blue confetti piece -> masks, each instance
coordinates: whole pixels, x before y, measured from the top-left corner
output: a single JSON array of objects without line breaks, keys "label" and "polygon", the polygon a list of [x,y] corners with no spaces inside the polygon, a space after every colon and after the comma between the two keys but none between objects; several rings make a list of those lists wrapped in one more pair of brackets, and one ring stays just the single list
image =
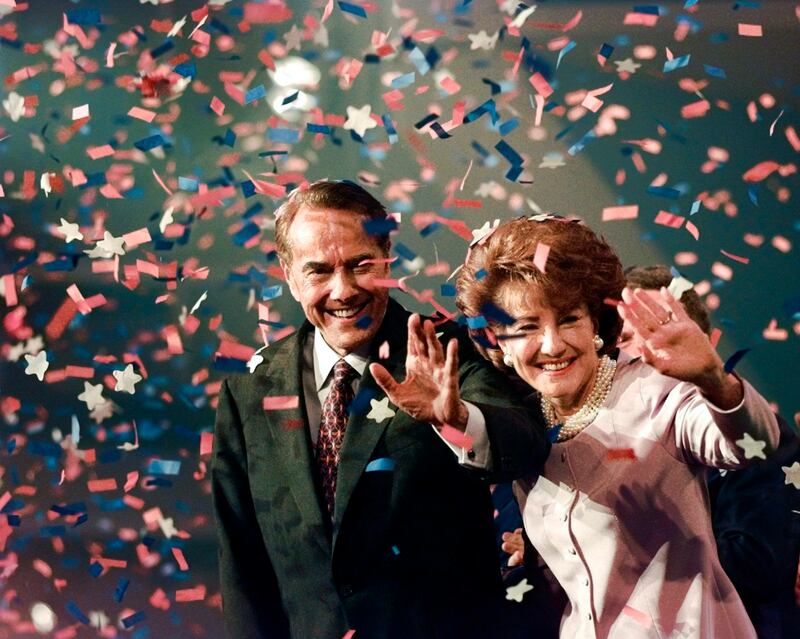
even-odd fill
[{"label": "blue confetti piece", "polygon": [[687,9],[698,4],[699,0],[687,0],[684,2],[683,9]]},{"label": "blue confetti piece", "polygon": [[363,18],[366,18],[367,16],[365,9],[361,6],[339,0],[338,5],[341,11]]},{"label": "blue confetti piece", "polygon": [[444,297],[456,297],[456,287],[451,284],[442,284],[440,287],[440,295]]},{"label": "blue confetti piece", "polygon": [[495,321],[505,325],[512,325],[517,320],[502,309],[490,302],[485,302],[480,308],[480,312],[485,316]]},{"label": "blue confetti piece", "polygon": [[704,69],[707,74],[711,76],[723,79],[727,78],[725,71],[721,68],[706,64],[703,64]]},{"label": "blue confetti piece", "polygon": [[691,57],[691,53],[686,55],[682,56],[665,61],[663,68],[663,73],[668,73],[674,70],[685,67],[689,64]]},{"label": "blue confetti piece", "polygon": [[243,195],[247,198],[253,196],[256,192],[256,188],[254,183],[251,180],[241,181],[240,185]]},{"label": "blue confetti piece", "polygon": [[276,286],[263,287],[261,291],[261,301],[267,301],[272,300],[282,296],[282,285],[274,285]]},{"label": "blue confetti piece", "polygon": [[401,89],[411,85],[416,81],[416,75],[413,71],[405,74],[398,76],[393,79],[390,84],[391,88],[396,89]]},{"label": "blue confetti piece", "polygon": [[101,25],[101,15],[99,10],[95,9],[81,8],[83,9],[73,9],[67,11],[67,22],[70,24],[96,26]]},{"label": "blue confetti piece", "polygon": [[523,158],[507,143],[503,140],[500,140],[494,147],[512,166],[521,166],[523,162]]},{"label": "blue confetti piece", "polygon": [[40,537],[45,538],[60,537],[64,537],[66,533],[65,526],[63,525],[57,525],[53,526],[45,526],[40,528]]},{"label": "blue confetti piece", "polygon": [[122,619],[121,618],[121,622],[126,629],[130,628],[134,625],[144,620],[146,616],[144,611],[139,611]]},{"label": "blue confetti piece", "polygon": [[416,68],[420,75],[426,75],[430,70],[430,66],[425,56],[419,48],[415,47],[409,54],[409,59]]},{"label": "blue confetti piece", "polygon": [[138,149],[144,152],[148,151],[154,148],[160,147],[166,144],[166,141],[161,134],[156,134],[134,142],[134,146]]},{"label": "blue confetti piece", "polygon": [[332,131],[331,127],[327,125],[322,125],[311,123],[307,123],[307,130],[312,133],[316,133],[329,135]]},{"label": "blue confetti piece", "polygon": [[606,43],[604,43],[600,49],[599,56],[605,60],[607,60],[612,54],[614,50],[614,47]]},{"label": "blue confetti piece", "polygon": [[369,327],[373,322],[373,317],[366,315],[361,317],[355,322],[355,326],[360,329],[365,329]]},{"label": "blue confetti piece", "polygon": [[370,461],[366,467],[365,472],[392,472],[395,468],[395,462],[391,458],[387,458],[378,458]]},{"label": "blue confetti piece", "polygon": [[116,603],[121,603],[127,590],[128,586],[130,582],[126,577],[121,577],[116,588],[114,593],[113,598]]},{"label": "blue confetti piece", "polygon": [[486,269],[481,268],[475,273],[475,277],[477,281],[479,281],[486,277],[487,273]]},{"label": "blue confetti piece", "polygon": [[390,116],[387,113],[381,116],[384,127],[386,130],[391,144],[395,144],[399,141],[399,137]]},{"label": "blue confetti piece", "polygon": [[245,104],[249,104],[266,96],[266,90],[262,83],[259,85],[249,90],[245,93]]},{"label": "blue confetti piece", "polygon": [[564,56],[565,56],[576,47],[576,42],[570,40],[565,47],[563,47],[560,51],[557,59],[556,68],[559,66]]},{"label": "blue confetti piece", "polygon": [[758,186],[750,186],[747,190],[749,200],[756,206],[759,206],[758,197]]},{"label": "blue confetti piece", "polygon": [[574,156],[581,152],[589,142],[596,138],[597,136],[594,130],[592,129],[585,134],[567,150],[570,156]]},{"label": "blue confetti piece", "polygon": [[151,459],[145,472],[149,475],[178,475],[180,470],[181,464],[180,460],[173,460]]},{"label": "blue confetti piece", "polygon": [[485,317],[481,315],[477,316],[471,316],[466,318],[467,325],[469,329],[477,329],[484,328],[488,327],[488,323]]},{"label": "blue confetti piece", "polygon": [[701,202],[700,200],[695,200],[692,204],[690,212],[690,216],[695,214],[700,210]]},{"label": "blue confetti piece", "polygon": [[727,373],[731,373],[739,362],[740,360],[752,349],[748,348],[737,350],[725,363],[724,366],[724,371]]},{"label": "blue confetti piece", "polygon": [[469,123],[474,121],[481,117],[485,113],[489,113],[491,117],[491,122],[494,126],[499,120],[499,116],[496,109],[496,105],[494,99],[488,99],[488,100],[467,114],[464,119],[464,123]]},{"label": "blue confetti piece", "polygon": [[553,427],[546,430],[546,435],[548,440],[552,443],[556,443],[558,439],[559,434],[563,425],[558,424]]},{"label": "blue confetti piece", "polygon": [[98,578],[103,571],[103,566],[98,562],[91,562],[89,568],[89,574],[94,578]]},{"label": "blue confetti piece", "polygon": [[364,221],[362,225],[366,234],[374,236],[379,236],[386,235],[398,228],[397,221],[393,218],[388,217],[384,219],[372,219]]},{"label": "blue confetti piece", "polygon": [[403,244],[398,242],[394,247],[394,252],[398,254],[401,257],[409,261],[413,261],[418,256],[414,252]]},{"label": "blue confetti piece", "polygon": [[90,620],[80,609],[74,601],[70,601],[66,604],[66,608],[69,613],[79,621],[85,625],[90,625]]},{"label": "blue confetti piece", "polygon": [[642,5],[633,7],[633,12],[643,14],[650,15],[654,15],[658,16],[661,15],[661,10],[659,6],[655,5]]},{"label": "blue confetti piece", "polygon": [[178,185],[179,189],[192,192],[197,192],[198,190],[199,184],[197,179],[178,176]]},{"label": "blue confetti piece", "polygon": [[348,411],[351,415],[364,413],[370,406],[371,400],[375,397],[376,393],[374,389],[363,387],[365,388],[360,388],[357,394],[348,406]]},{"label": "blue confetti piece", "polygon": [[231,129],[227,129],[227,130],[223,139],[223,144],[233,148],[236,140],[236,135]]},{"label": "blue confetti piece", "polygon": [[261,232],[260,226],[252,222],[246,224],[238,231],[231,238],[234,243],[240,246],[244,246],[248,241]]},{"label": "blue confetti piece", "polygon": [[180,75],[184,77],[188,77],[193,78],[197,76],[197,70],[196,66],[194,62],[185,62],[179,64],[174,67],[174,71]]},{"label": "blue confetti piece", "polygon": [[289,95],[285,98],[282,100],[281,105],[284,106],[293,102],[297,99],[299,95],[299,91],[295,91],[295,92]]},{"label": "blue confetti piece", "polygon": [[150,54],[153,60],[157,59],[157,58],[174,48],[175,44],[171,38],[167,38],[162,44],[155,48],[150,50]]},{"label": "blue confetti piece", "polygon": [[299,141],[300,137],[300,131],[296,129],[286,128],[269,128],[267,132],[267,136],[270,141],[286,143],[295,143]]},{"label": "blue confetti piece", "polygon": [[680,190],[671,187],[655,186],[651,186],[647,188],[647,193],[653,195],[670,199],[678,199],[681,194]]},{"label": "blue confetti piece", "polygon": [[519,120],[517,118],[513,118],[499,126],[499,131],[500,135],[504,136],[511,132],[517,128],[519,124]]},{"label": "blue confetti piece", "polygon": [[391,548],[392,551],[395,556],[399,556],[400,555],[400,551],[398,547],[399,546],[393,545]]}]

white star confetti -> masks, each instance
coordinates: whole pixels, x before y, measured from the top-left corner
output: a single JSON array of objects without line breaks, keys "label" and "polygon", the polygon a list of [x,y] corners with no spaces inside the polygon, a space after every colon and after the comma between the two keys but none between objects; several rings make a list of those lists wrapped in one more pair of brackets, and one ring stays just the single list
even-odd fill
[{"label": "white star confetti", "polygon": [[107,253],[107,257],[111,257],[114,255],[125,255],[125,251],[122,246],[124,242],[124,238],[120,237],[115,237],[107,231],[105,231],[103,240],[99,241],[96,246],[100,248]]},{"label": "white star confetti", "polygon": [[26,375],[36,375],[39,381],[43,381],[45,373],[49,366],[46,353],[45,351],[41,351],[35,355],[26,354],[24,357],[28,363],[28,365],[25,370]]},{"label": "white star confetti", "polygon": [[103,384],[98,384],[94,385],[84,381],[84,391],[78,395],[78,399],[86,403],[88,410],[92,411],[107,401],[102,396]]},{"label": "white star confetti", "polygon": [[636,72],[642,65],[639,63],[634,62],[632,58],[627,58],[620,61],[614,61],[614,63],[617,67],[617,72],[619,73],[626,72],[631,74]]},{"label": "white star confetti", "polygon": [[65,242],[69,243],[75,240],[83,240],[84,236],[80,231],[78,223],[71,223],[63,218],[60,218],[61,225],[57,227],[57,231],[64,236]]},{"label": "white star confetti", "polygon": [[488,35],[485,30],[482,30],[476,34],[467,34],[470,41],[470,50],[475,50],[479,49],[486,50],[492,50],[495,48],[499,33],[497,32],[491,36]]},{"label": "white star confetti", "polygon": [[752,438],[749,433],[745,433],[742,439],[736,440],[736,444],[744,451],[746,459],[751,459],[755,457],[766,459],[766,455],[763,451],[766,446],[766,442]]},{"label": "white star confetti", "polygon": [[389,397],[385,397],[380,400],[370,399],[371,410],[367,415],[367,419],[371,419],[379,423],[381,423],[387,419],[392,417],[395,415],[395,411],[389,407]]},{"label": "white star confetti", "polygon": [[377,127],[377,123],[371,118],[371,105],[365,105],[360,108],[349,106],[346,107],[347,115],[347,119],[342,127],[347,130],[351,130],[361,137],[365,135],[366,130]]},{"label": "white star confetti", "polygon": [[283,37],[286,43],[287,52],[295,49],[299,51],[301,48],[302,37],[303,33],[301,29],[298,29],[297,25],[293,24],[289,32],[285,33]]},{"label": "white star confetti", "polygon": [[114,390],[116,391],[127,392],[134,395],[135,391],[134,385],[138,382],[142,380],[142,376],[134,372],[133,364],[128,364],[123,371],[116,370],[112,372],[113,377],[117,380]]},{"label": "white star confetti", "polygon": [[517,584],[506,589],[506,599],[515,602],[521,603],[526,592],[533,590],[533,586],[528,584],[526,577]]},{"label": "white star confetti", "polygon": [[785,484],[792,484],[796,489],[800,489],[800,462],[795,461],[790,467],[782,466],[782,469],[785,474]]}]

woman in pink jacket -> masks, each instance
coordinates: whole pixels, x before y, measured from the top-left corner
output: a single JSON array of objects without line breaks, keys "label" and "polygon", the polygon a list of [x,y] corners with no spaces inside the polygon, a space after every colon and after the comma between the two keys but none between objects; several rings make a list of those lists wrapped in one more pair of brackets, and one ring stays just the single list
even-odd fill
[{"label": "woman in pink jacket", "polygon": [[[735,469],[769,453],[777,444],[780,431],[767,403],[750,384],[728,371],[702,331],[664,288],[655,300],[642,291],[626,290],[623,270],[613,250],[581,222],[549,216],[504,222],[472,247],[457,282],[457,305],[467,318],[478,348],[499,368],[527,383],[537,394],[552,434],[553,449],[540,475],[519,478],[515,485],[527,534],[570,598],[559,632],[564,638],[751,638],[756,636],[742,603],[720,565],[713,536],[704,476],[705,466]],[[643,353],[634,359],[615,349],[623,318],[634,327]],[[484,467],[501,472],[505,455],[495,449],[496,437],[489,431],[492,456]],[[488,433],[467,431],[466,435],[480,445]]]}]

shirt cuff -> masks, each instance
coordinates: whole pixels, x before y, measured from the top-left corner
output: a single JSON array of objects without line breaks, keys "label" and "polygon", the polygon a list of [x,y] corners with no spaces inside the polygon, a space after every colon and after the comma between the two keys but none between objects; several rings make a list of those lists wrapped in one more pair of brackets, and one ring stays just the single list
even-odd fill
[{"label": "shirt cuff", "polygon": [[740,402],[734,407],[729,409],[723,409],[718,407],[709,400],[704,398],[709,408],[718,413],[723,414],[730,414],[740,410],[744,406],[745,402],[746,394],[743,380],[734,372],[733,374],[737,379],[742,386],[742,398]]},{"label": "shirt cuff", "polygon": [[460,465],[486,470],[491,469],[491,450],[484,416],[478,408],[469,402],[464,401],[468,414],[467,424],[463,437],[471,444],[467,447],[461,446],[447,439],[438,428],[433,429],[456,456]]}]

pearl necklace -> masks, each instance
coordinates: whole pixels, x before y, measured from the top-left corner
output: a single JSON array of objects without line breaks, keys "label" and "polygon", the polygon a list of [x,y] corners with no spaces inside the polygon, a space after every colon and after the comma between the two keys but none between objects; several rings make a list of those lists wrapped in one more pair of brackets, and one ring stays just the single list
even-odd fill
[{"label": "pearl necklace", "polygon": [[616,368],[617,362],[605,355],[600,358],[594,386],[586,400],[577,412],[564,418],[562,424],[556,415],[555,408],[552,402],[545,395],[540,396],[542,409],[548,428],[554,428],[560,425],[557,440],[559,442],[568,440],[574,437],[587,427],[595,418],[599,409],[607,397],[611,387]]}]

